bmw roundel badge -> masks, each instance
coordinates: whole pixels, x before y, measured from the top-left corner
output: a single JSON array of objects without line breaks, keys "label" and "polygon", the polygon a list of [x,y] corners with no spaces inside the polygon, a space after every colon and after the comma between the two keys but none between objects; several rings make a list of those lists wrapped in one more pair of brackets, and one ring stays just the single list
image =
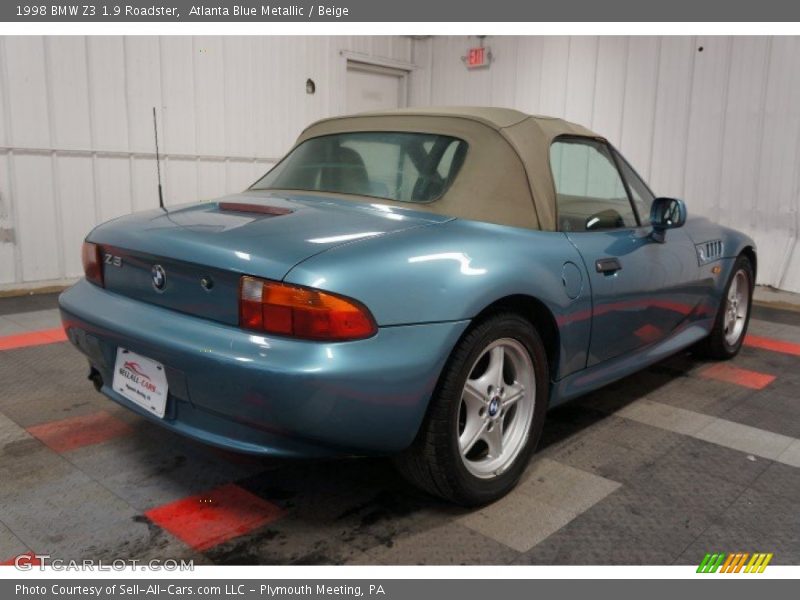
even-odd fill
[{"label": "bmw roundel badge", "polygon": [[166,273],[164,269],[161,265],[154,265],[151,270],[152,281],[154,288],[158,291],[163,291],[166,285],[167,278]]}]

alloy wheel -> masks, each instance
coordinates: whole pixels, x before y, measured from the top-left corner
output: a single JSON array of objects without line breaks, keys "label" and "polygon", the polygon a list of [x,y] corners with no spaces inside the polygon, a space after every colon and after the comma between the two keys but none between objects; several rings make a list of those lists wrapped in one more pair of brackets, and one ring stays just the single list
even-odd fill
[{"label": "alloy wheel", "polygon": [[739,269],[735,274],[728,290],[725,307],[724,324],[724,335],[726,343],[730,346],[735,346],[738,342],[744,330],[749,307],[750,295],[750,282],[747,274],[743,269]]},{"label": "alloy wheel", "polygon": [[473,365],[464,386],[460,406],[457,432],[459,449],[463,463],[469,472],[479,478],[491,478],[499,475],[509,468],[524,447],[528,437],[536,400],[535,371],[532,359],[524,345],[512,338],[504,338],[493,341],[485,348]]}]

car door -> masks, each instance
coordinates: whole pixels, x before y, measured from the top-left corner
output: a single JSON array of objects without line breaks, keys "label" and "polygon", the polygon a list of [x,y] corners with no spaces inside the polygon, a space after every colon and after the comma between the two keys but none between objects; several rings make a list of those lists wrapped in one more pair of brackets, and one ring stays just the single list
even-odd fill
[{"label": "car door", "polygon": [[649,225],[649,210],[654,196],[624,159],[604,141],[572,136],[556,138],[550,149],[551,168],[556,189],[558,221],[559,227],[581,254],[589,276],[592,298],[592,330],[587,362],[589,366],[632,352],[664,339],[693,316],[703,297],[696,284],[698,266],[693,244],[681,229],[670,230],[662,244],[651,237],[652,229]]}]

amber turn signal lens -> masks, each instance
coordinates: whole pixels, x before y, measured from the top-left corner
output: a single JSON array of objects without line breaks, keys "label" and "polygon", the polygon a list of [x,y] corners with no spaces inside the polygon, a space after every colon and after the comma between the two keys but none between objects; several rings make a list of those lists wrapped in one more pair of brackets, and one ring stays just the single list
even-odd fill
[{"label": "amber turn signal lens", "polygon": [[102,287],[104,286],[103,271],[101,257],[101,247],[95,244],[88,242],[84,242],[82,248],[82,262],[85,276],[87,280]]},{"label": "amber turn signal lens", "polygon": [[241,278],[240,291],[240,325],[245,328],[287,336],[320,341],[347,341],[370,337],[378,331],[373,318],[366,307],[354,300],[313,289],[246,276]]}]

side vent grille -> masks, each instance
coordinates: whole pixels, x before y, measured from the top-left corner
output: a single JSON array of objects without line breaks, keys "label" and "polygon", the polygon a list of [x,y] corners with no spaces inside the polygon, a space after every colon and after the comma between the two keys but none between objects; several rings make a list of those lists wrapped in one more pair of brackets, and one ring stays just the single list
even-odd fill
[{"label": "side vent grille", "polygon": [[696,245],[696,248],[700,264],[708,263],[719,259],[723,254],[723,244],[721,240],[712,240],[714,241],[709,241]]}]

